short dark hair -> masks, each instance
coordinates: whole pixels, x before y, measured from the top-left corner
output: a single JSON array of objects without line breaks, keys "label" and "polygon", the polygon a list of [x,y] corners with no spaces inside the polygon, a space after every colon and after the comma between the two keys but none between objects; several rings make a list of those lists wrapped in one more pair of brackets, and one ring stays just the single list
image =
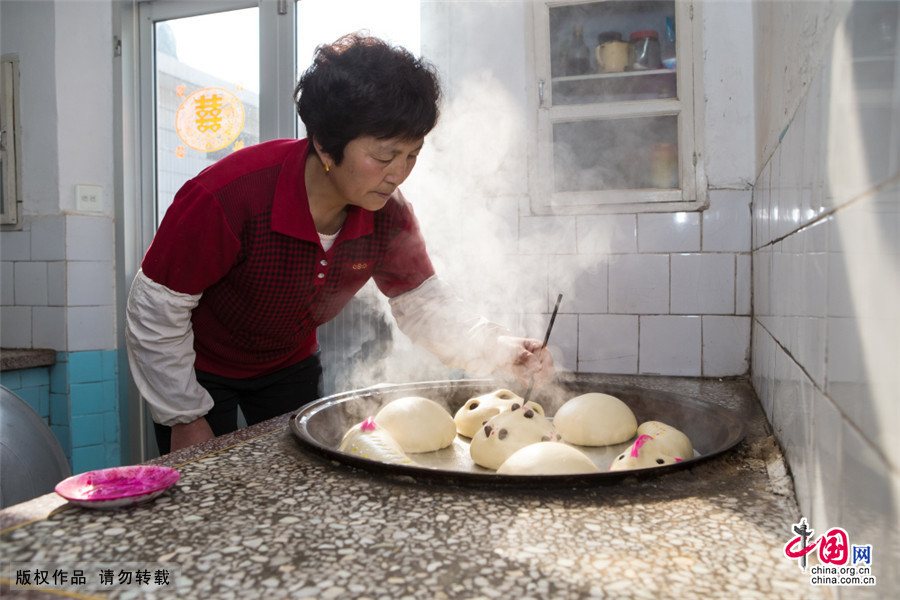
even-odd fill
[{"label": "short dark hair", "polygon": [[333,43],[317,47],[312,65],[299,78],[294,94],[297,111],[306,128],[308,137],[315,140],[340,165],[347,143],[363,134],[381,139],[392,138],[416,139],[424,137],[437,123],[441,92],[436,70],[429,62],[415,56],[403,47],[391,45],[380,39],[357,32],[343,36]]}]

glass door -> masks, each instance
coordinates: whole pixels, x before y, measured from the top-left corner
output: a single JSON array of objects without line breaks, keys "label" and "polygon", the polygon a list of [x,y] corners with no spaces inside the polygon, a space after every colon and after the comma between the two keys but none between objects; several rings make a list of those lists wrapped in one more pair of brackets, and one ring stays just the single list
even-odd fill
[{"label": "glass door", "polygon": [[266,139],[304,135],[294,109],[292,95],[298,74],[308,67],[316,47],[353,31],[364,31],[403,46],[418,55],[420,43],[420,0],[392,0],[389,12],[383,4],[369,0],[239,0],[178,2],[167,0],[154,0],[141,5],[145,63],[153,66],[144,71],[144,81],[152,81],[152,98],[144,98],[152,118],[146,121],[144,138],[154,143],[145,149],[154,162],[147,179],[154,185],[144,189],[154,197],[154,231],[181,186],[189,178],[228,153]]},{"label": "glass door", "polygon": [[[139,116],[140,194],[135,208],[137,236],[133,243],[139,246],[135,255],[143,256],[176,193],[186,181],[217,160],[245,146],[257,143],[274,128],[267,124],[265,112],[272,113],[273,104],[262,83],[276,79],[264,70],[262,57],[270,55],[267,44],[275,44],[279,35],[263,35],[261,31],[271,30],[279,2],[275,0],[252,0],[194,1],[152,0],[138,4],[136,24],[138,55]],[[158,455],[152,421],[142,398],[133,386],[129,393],[129,413],[141,416],[132,421],[131,435],[139,438],[140,461]],[[128,272],[124,279],[130,282],[135,274]]]},{"label": "glass door", "polygon": [[259,7],[254,7],[183,17],[152,19],[154,101],[153,105],[155,174],[155,217],[157,227],[180,188],[188,179],[229,153],[260,141],[260,82]]},{"label": "glass door", "polygon": [[[137,49],[135,93],[138,97],[135,134],[140,173],[132,215],[126,230],[135,234],[126,253],[135,262],[125,266],[124,281],[130,282],[160,223],[180,187],[207,166],[242,147],[272,139],[304,136],[294,108],[293,93],[299,73],[308,68],[317,45],[328,43],[345,34],[362,30],[403,46],[418,55],[420,43],[420,0],[393,0],[389,3],[361,0],[145,0],[122,10],[133,21]],[[152,422],[135,387],[129,391],[130,413],[142,416],[132,429],[140,429],[141,461],[156,455]],[[352,307],[320,332],[320,339],[327,338],[336,358],[347,356],[346,342],[341,342],[340,327],[363,314]]]}]

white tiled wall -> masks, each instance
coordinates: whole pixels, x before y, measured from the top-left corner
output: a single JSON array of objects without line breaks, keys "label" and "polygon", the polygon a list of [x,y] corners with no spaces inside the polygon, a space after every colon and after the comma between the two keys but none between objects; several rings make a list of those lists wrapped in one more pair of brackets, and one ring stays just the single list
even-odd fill
[{"label": "white tiled wall", "polygon": [[[857,2],[839,28],[796,111],[785,118],[783,132],[760,171],[753,198],[753,384],[791,465],[801,511],[818,531],[840,525],[855,544],[872,543],[879,589],[841,589],[841,597],[880,597],[899,586],[895,565],[900,559],[900,456],[896,432],[900,421],[900,152],[900,45],[897,39],[898,4]],[[771,28],[772,35],[789,35],[777,22],[757,25]],[[873,35],[873,31],[893,31],[889,40]],[[779,73],[784,66],[777,62],[767,68]],[[875,27],[886,19],[893,28]]]},{"label": "white tiled wall", "polygon": [[701,334],[701,318],[697,316],[645,316],[640,318],[639,353],[639,369],[641,373],[692,376],[700,374],[702,365]]},{"label": "white tiled wall", "polygon": [[636,372],[638,363],[638,317],[630,315],[582,315],[577,317],[579,325],[578,337],[579,341],[577,358],[581,369],[587,372],[603,372],[632,373]]},{"label": "white tiled wall", "polygon": [[558,293],[564,297],[550,341],[557,366],[566,371],[719,377],[740,376],[749,374],[751,295],[751,190],[710,189],[710,208],[703,212],[620,214],[573,216],[534,216],[526,213],[518,217],[515,245],[494,237],[491,230],[476,234],[484,215],[466,215],[451,233],[446,231],[446,213],[427,205],[416,205],[439,274],[482,313],[521,334],[542,338]]},{"label": "white tiled wall", "polygon": [[736,373],[748,373],[750,364],[750,349],[748,343],[751,332],[751,322],[750,317],[705,315],[702,319],[703,373],[705,377],[725,377],[732,376]]},{"label": "white tiled wall", "polygon": [[[489,24],[529,21],[533,3],[474,2],[447,9],[468,11],[459,39],[489,39],[505,48],[499,53],[478,43],[463,45],[446,41],[457,34],[453,19],[439,18],[440,30],[423,35],[423,52],[435,59],[443,81],[451,86],[439,125],[431,135],[416,172],[403,187],[417,213],[438,273],[480,312],[524,335],[542,338],[557,294],[565,296],[550,341],[556,364],[564,370],[632,374],[658,374],[720,377],[748,375],[751,326],[751,188],[754,181],[752,43],[750,2],[703,3],[703,63],[695,68],[705,73],[697,119],[707,143],[703,159],[709,184],[709,208],[701,212],[538,216],[532,213],[528,187],[531,141],[522,137],[534,134],[534,107],[527,102],[532,84],[526,73],[534,69],[534,52],[520,43],[522,32],[505,26],[500,33]],[[460,155],[459,147],[472,148]]]},{"label": "white tiled wall", "polygon": [[[563,311],[574,312],[578,325],[578,352],[564,367],[584,372],[679,375],[720,377],[746,374],[749,369],[750,324],[750,190],[710,190],[710,210],[703,213],[652,213],[633,215],[578,216],[576,225],[578,255],[569,261],[596,265],[592,278],[580,278],[581,288],[560,291],[575,299]],[[593,300],[594,310],[588,310],[576,299],[587,293]]]},{"label": "white tiled wall", "polygon": [[676,254],[671,256],[671,312],[677,314],[689,314],[698,312],[704,314],[733,314],[735,309],[735,290],[736,256],[731,254],[720,254],[714,253],[698,254]]},{"label": "white tiled wall", "polygon": [[61,214],[45,216],[26,215],[22,231],[3,232],[2,238],[2,305],[0,309],[0,345],[5,348],[50,348],[62,351],[103,350],[115,347],[115,309],[113,223],[111,218]]},{"label": "white tiled wall", "polygon": [[[477,254],[476,258],[456,255],[466,274],[453,285],[475,277],[480,285],[460,290],[463,296],[482,298],[488,315],[503,322],[503,312],[513,315],[512,329],[538,338],[544,333],[557,293],[564,297],[550,342],[557,365],[566,371],[722,377],[748,375],[750,362],[751,266],[750,244],[751,190],[713,190],[709,212],[656,213],[554,217],[523,216],[519,219],[520,237],[516,249],[520,254]],[[501,287],[496,281],[507,277],[514,270],[513,287],[522,293],[500,311],[485,298],[495,296]],[[523,288],[545,297],[538,304],[524,295]],[[527,282],[539,282],[531,291]]]},{"label": "white tiled wall", "polygon": [[638,230],[640,234],[638,240],[638,246],[641,252],[697,252],[701,249],[700,240],[701,231],[700,222],[701,217],[700,213],[679,213],[677,218],[673,219],[670,214],[645,213],[638,215]]},{"label": "white tiled wall", "polygon": [[609,280],[609,300],[610,312],[620,314],[663,314],[668,313],[670,302],[669,284],[670,280],[670,256],[666,254],[624,254],[610,257]]}]

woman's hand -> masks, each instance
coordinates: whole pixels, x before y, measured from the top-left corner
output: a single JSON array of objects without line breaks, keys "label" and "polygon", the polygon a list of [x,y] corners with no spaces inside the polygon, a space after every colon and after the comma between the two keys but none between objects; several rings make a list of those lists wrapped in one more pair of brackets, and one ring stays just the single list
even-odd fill
[{"label": "woman's hand", "polygon": [[192,422],[174,425],[171,429],[171,441],[170,452],[171,452],[213,439],[215,436],[205,417],[200,417]]},{"label": "woman's hand", "polygon": [[514,375],[525,386],[530,385],[533,376],[535,386],[539,387],[548,383],[553,378],[555,371],[552,355],[548,349],[541,350],[542,344],[539,340],[509,336],[502,336],[498,339],[501,355],[501,368]]}]

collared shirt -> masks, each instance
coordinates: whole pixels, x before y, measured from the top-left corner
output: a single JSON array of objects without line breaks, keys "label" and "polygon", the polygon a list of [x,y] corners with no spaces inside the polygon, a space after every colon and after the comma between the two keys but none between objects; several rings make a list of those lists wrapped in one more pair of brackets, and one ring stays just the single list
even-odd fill
[{"label": "collared shirt", "polygon": [[261,376],[302,360],[317,349],[316,328],[334,317],[371,276],[384,294],[392,298],[416,288],[435,273],[411,208],[398,190],[381,211],[373,212],[350,205],[345,222],[333,246],[327,252],[323,249],[311,215],[303,176],[309,147],[307,140],[276,140],[251,146],[222,159],[185,184],[177,194],[141,264],[144,276],[176,293],[201,296],[191,315],[197,369],[233,378]]}]

